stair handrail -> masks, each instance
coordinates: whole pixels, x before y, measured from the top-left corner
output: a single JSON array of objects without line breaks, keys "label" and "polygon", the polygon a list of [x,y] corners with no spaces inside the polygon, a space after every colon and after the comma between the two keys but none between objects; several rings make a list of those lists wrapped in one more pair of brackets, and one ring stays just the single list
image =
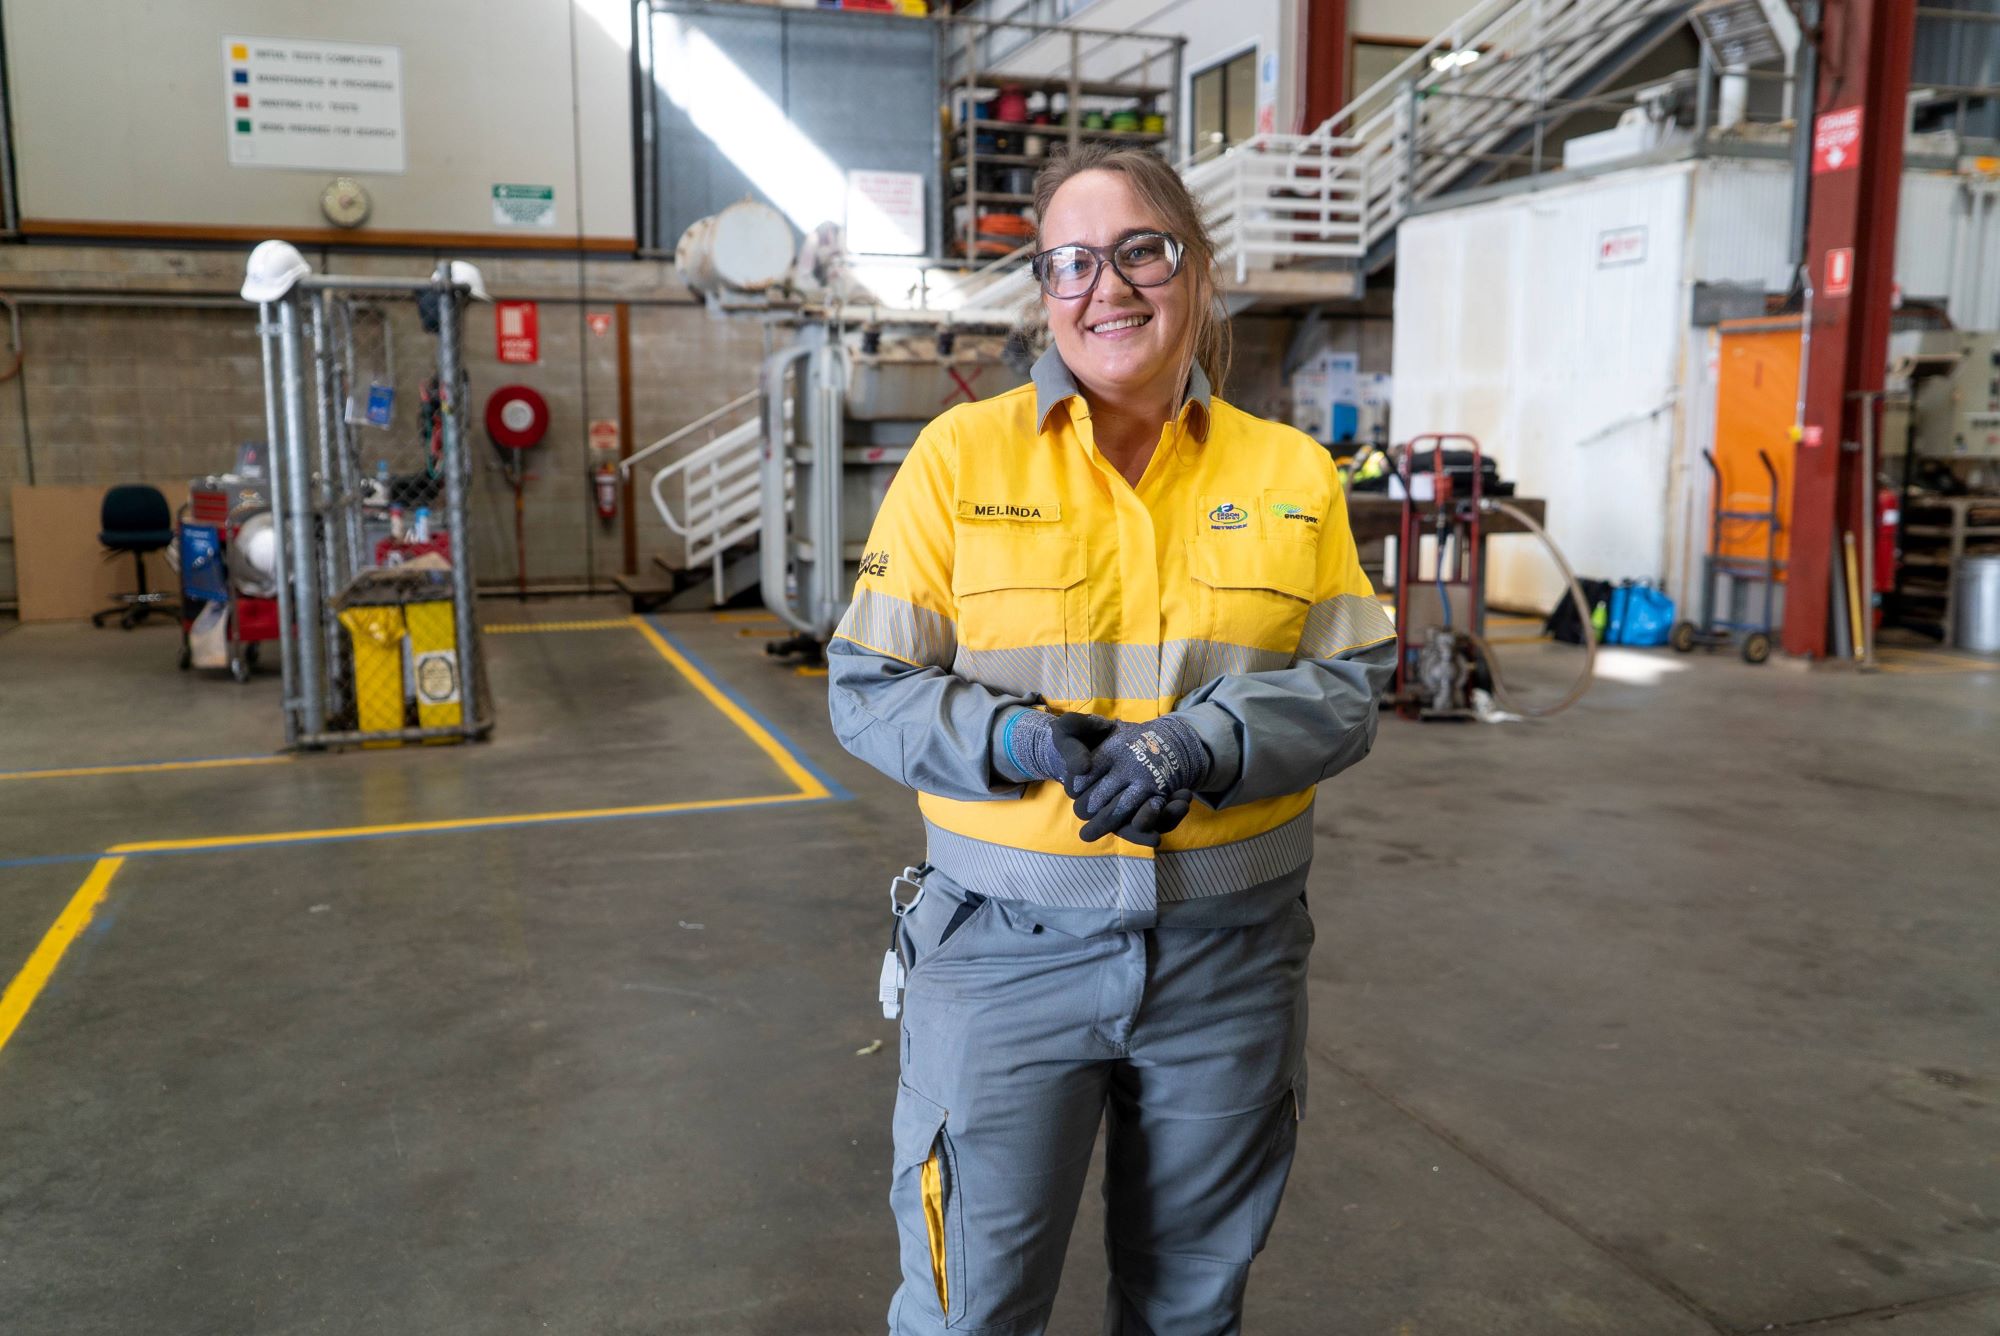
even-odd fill
[{"label": "stair handrail", "polygon": [[712,519],[706,523],[697,521],[692,514],[695,497],[690,493],[685,496],[690,515],[685,522],[675,517],[665,495],[665,488],[676,476],[685,479],[697,468],[708,467],[711,473],[718,471],[720,461],[731,455],[748,457],[757,455],[761,448],[761,437],[756,419],[747,419],[702,446],[656,471],[650,486],[655,505],[666,527],[677,536],[696,544],[715,527]]},{"label": "stair handrail", "polygon": [[666,436],[620,461],[618,471],[621,480],[629,477],[634,467],[647,458],[676,444],[690,435],[730,415],[754,404],[760,395],[753,389],[670,433]]}]

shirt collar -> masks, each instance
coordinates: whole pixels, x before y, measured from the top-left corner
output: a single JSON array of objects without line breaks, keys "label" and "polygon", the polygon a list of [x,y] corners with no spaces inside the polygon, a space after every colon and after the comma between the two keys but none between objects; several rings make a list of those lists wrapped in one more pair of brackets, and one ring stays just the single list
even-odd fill
[{"label": "shirt collar", "polygon": [[[1049,416],[1058,406],[1081,394],[1080,387],[1052,344],[1033,365],[1030,375],[1036,394],[1036,419],[1039,431],[1047,431]],[[1181,410],[1182,417],[1189,420],[1196,439],[1205,441],[1211,418],[1211,385],[1198,361],[1192,366]]]}]

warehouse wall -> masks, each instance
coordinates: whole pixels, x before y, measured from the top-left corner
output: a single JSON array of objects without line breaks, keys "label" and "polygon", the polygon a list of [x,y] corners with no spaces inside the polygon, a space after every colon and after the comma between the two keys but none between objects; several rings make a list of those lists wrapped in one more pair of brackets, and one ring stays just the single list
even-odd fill
[{"label": "warehouse wall", "polygon": [[1455,20],[1475,7],[1475,0],[1351,0],[1348,10],[1348,29],[1351,33],[1376,37],[1400,37],[1427,40],[1442,32]]},{"label": "warehouse wall", "polygon": [[[0,287],[21,302],[23,374],[0,388],[0,602],[16,596],[8,484],[34,481],[101,484],[225,471],[239,443],[265,436],[255,314],[235,299],[243,252],[45,246],[0,248]],[[629,262],[487,258],[481,265],[494,297],[538,300],[542,360],[527,367],[497,363],[493,308],[474,305],[465,320],[465,347],[474,411],[503,383],[530,384],[548,399],[553,420],[549,437],[534,453],[525,497],[529,579],[539,582],[603,581],[623,567],[620,531],[596,520],[588,475],[588,421],[619,416],[615,338],[587,333],[582,314],[628,302],[633,352],[633,436],[640,447],[749,389],[763,338],[752,323],[718,321],[693,302],[664,264]],[[475,427],[473,518],[476,570],[482,583],[510,580],[515,572],[512,499],[482,429]],[[310,257],[325,271],[422,276],[431,259],[333,252]],[[431,346],[408,309],[396,313],[401,401],[415,400],[421,350]],[[640,563],[657,551],[680,554],[641,489],[637,511]],[[40,294],[79,290],[142,303],[131,307],[39,305]],[[219,309],[175,309],[168,302],[203,297],[226,301]]]},{"label": "warehouse wall", "polygon": [[400,47],[408,167],[402,174],[353,172],[375,199],[369,229],[522,236],[530,230],[495,228],[490,191],[496,183],[548,185],[556,191],[551,235],[630,239],[634,235],[628,62],[629,8],[620,0],[341,0],[194,0],[82,10],[67,0],[9,0],[3,12],[20,208],[29,229],[73,223],[292,230],[325,228],[318,197],[335,172],[231,166],[223,35],[311,38]]},{"label": "warehouse wall", "polygon": [[[1662,577],[1673,564],[1667,518],[1686,318],[1684,258],[1691,164],[1678,163],[1412,218],[1399,230],[1394,339],[1393,421],[1398,439],[1433,431],[1465,431],[1478,437],[1523,494],[1548,499],[1550,531],[1579,573],[1600,577]],[[1551,607],[1560,593],[1560,578],[1545,556],[1520,539],[1493,545],[1489,597],[1506,606]],[[1643,255],[1601,263],[1600,249],[1609,233],[1630,233],[1643,228]]]},{"label": "warehouse wall", "polygon": [[[1989,177],[1913,168],[1904,172],[1896,244],[1896,282],[1907,299],[1944,301],[1954,323],[1966,329],[2000,328],[2000,198],[2000,183]],[[1788,240],[1784,226],[1772,226],[1772,220],[1789,216],[1791,183],[1786,164],[1771,161],[1708,159],[1698,175],[1693,276],[1699,280],[1761,284],[1767,291],[1782,292],[1789,287]]]}]

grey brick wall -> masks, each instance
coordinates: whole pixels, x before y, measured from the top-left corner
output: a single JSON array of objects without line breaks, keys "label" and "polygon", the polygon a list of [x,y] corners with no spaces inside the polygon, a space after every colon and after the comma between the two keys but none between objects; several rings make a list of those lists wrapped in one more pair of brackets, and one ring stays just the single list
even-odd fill
[{"label": "grey brick wall", "polygon": [[[15,597],[12,521],[4,486],[27,479],[31,444],[35,482],[106,484],[143,478],[192,477],[228,468],[239,442],[264,438],[261,368],[253,310],[237,303],[214,309],[175,309],[172,300],[234,298],[246,251],[16,245],[0,249],[0,289],[20,299],[23,374],[0,387],[0,601]],[[523,367],[497,363],[492,309],[475,305],[467,314],[464,345],[476,423],[491,392],[508,382],[531,385],[549,401],[550,435],[533,454],[524,500],[528,578],[538,584],[606,583],[623,565],[620,527],[597,520],[589,475],[588,422],[618,416],[617,339],[586,332],[583,314],[631,302],[633,435],[640,447],[751,388],[764,341],[755,323],[714,319],[679,286],[668,264],[622,260],[479,259],[495,298],[538,300],[541,362]],[[511,581],[516,571],[513,501],[482,427],[476,427],[472,536],[481,583]],[[397,311],[399,423],[408,418],[431,344],[408,306]],[[325,272],[414,276],[428,272],[435,257],[315,252],[308,256]],[[636,512],[642,568],[656,550],[680,557],[641,489]],[[149,305],[49,305],[37,297],[102,295]]]}]

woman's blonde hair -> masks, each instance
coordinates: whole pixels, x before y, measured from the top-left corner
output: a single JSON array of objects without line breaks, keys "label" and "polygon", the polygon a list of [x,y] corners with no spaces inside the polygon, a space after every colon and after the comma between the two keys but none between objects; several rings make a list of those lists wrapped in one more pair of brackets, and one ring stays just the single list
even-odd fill
[{"label": "woman's blonde hair", "polygon": [[[1039,234],[1040,223],[1059,188],[1075,176],[1094,169],[1124,174],[1143,203],[1162,219],[1166,230],[1184,247],[1183,272],[1191,276],[1194,300],[1191,304],[1191,357],[1201,365],[1215,394],[1221,396],[1232,358],[1232,331],[1227,315],[1219,307],[1214,272],[1215,248],[1200,205],[1175,169],[1160,155],[1146,148],[1113,146],[1100,142],[1079,144],[1053,157],[1037,174],[1033,194],[1038,231],[1037,250],[1048,244]],[[1047,338],[1045,307],[1036,302],[1036,332],[1043,347]]]}]

